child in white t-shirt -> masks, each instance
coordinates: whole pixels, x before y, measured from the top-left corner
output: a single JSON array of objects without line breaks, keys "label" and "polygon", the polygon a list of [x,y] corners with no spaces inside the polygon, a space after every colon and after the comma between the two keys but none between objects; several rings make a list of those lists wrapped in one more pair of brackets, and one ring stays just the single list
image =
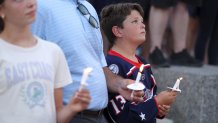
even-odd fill
[{"label": "child in white t-shirt", "polygon": [[44,123],[67,122],[77,113],[87,108],[90,100],[90,96],[88,90],[82,90],[78,91],[69,104],[65,106],[62,106],[62,87],[72,82],[71,76],[63,53],[57,45],[43,40],[35,36],[33,36],[29,29],[29,25],[35,20],[36,0],[0,0],[0,110],[0,123]]}]

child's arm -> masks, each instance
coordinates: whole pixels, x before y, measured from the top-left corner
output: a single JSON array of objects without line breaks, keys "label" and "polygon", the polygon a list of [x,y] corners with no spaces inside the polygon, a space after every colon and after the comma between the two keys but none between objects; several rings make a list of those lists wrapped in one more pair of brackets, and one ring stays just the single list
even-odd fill
[{"label": "child's arm", "polygon": [[89,103],[91,99],[91,98],[88,91],[83,89],[77,92],[76,93],[71,99],[69,103],[65,106],[63,106],[62,95],[62,88],[57,88],[59,89],[55,89],[55,102],[57,119],[57,123],[68,123],[72,118],[74,116],[79,112],[86,109],[87,108]]},{"label": "child's arm", "polygon": [[157,117],[157,118],[162,119],[168,114],[170,107],[170,105],[158,105],[159,111]]},{"label": "child's arm", "polygon": [[163,91],[161,92],[156,96],[155,97],[156,100],[158,105],[170,105],[175,101],[177,94],[177,92],[173,91]]},{"label": "child's arm", "polygon": [[165,117],[165,114],[166,116],[170,108],[170,105],[174,102],[177,95],[177,92],[173,91],[162,91],[162,92],[158,94],[155,98],[157,102],[159,110],[158,111],[157,118],[160,118],[161,119]]}]

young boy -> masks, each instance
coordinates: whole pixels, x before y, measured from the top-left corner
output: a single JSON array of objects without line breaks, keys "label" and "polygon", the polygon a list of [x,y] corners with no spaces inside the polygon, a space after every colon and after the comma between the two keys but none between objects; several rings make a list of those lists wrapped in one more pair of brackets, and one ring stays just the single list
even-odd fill
[{"label": "young boy", "polygon": [[145,86],[144,90],[145,94],[143,98],[144,102],[136,104],[137,103],[127,101],[124,97],[116,93],[109,93],[109,103],[107,108],[107,112],[109,117],[110,122],[125,123],[156,123],[156,117],[163,118],[167,114],[171,104],[175,100],[177,93],[172,91],[164,91],[156,95],[157,86],[151,70],[151,66],[142,58],[136,55],[135,52],[138,46],[144,42],[146,33],[145,28],[143,21],[143,10],[139,4],[129,3],[121,3],[119,4],[115,4],[104,7],[101,13],[101,26],[111,45],[110,50],[106,58],[107,60],[108,66],[112,72],[117,74],[125,78],[136,79],[137,74],[141,65],[144,64],[144,67],[142,72],[142,76],[140,80]]}]

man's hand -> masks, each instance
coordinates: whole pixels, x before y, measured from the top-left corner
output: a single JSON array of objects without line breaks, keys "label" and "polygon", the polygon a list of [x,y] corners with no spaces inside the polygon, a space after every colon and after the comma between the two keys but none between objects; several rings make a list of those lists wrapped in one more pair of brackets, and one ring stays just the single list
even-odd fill
[{"label": "man's hand", "polygon": [[[126,99],[133,102],[141,102],[145,101],[143,99],[144,93],[143,89],[142,91],[133,91],[128,89],[127,86],[128,85],[135,82],[134,80],[128,79],[123,79],[123,81],[119,89],[118,90],[120,95],[124,97]],[[132,96],[131,98],[131,94],[133,92]]]},{"label": "man's hand", "polygon": [[115,74],[111,72],[108,68],[109,67],[104,67],[103,69],[106,77],[107,85],[109,91],[112,92],[118,93],[126,99],[133,102],[143,102],[143,100],[144,92],[142,91],[134,91],[133,96],[132,98],[131,96],[132,90],[129,90],[127,87],[127,85],[131,84],[135,82],[134,80],[126,79],[123,78],[118,75]]}]

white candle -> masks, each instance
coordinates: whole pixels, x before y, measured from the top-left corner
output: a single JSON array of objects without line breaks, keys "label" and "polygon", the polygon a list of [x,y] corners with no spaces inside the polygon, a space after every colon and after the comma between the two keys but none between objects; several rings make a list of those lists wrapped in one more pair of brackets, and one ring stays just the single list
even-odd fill
[{"label": "white candle", "polygon": [[183,78],[181,76],[180,79],[179,77],[173,87],[173,89],[176,89],[174,90],[179,89],[179,86],[180,82]]},{"label": "white candle", "polygon": [[136,79],[135,83],[136,82],[137,83],[140,81],[141,77],[141,72],[142,72],[144,68],[144,64],[142,64],[139,69]]},{"label": "white candle", "polygon": [[88,76],[93,69],[90,67],[88,67],[84,69],[83,72],[83,73],[81,81],[80,89],[81,89],[88,85],[86,81],[88,77]]},{"label": "white candle", "polygon": [[133,96],[134,90],[142,90],[146,87],[141,83],[139,83],[139,82],[141,78],[142,72],[144,68],[145,65],[143,63],[140,67],[136,78],[135,83],[131,84],[127,86],[128,88],[133,90],[131,94],[131,98],[133,98]]},{"label": "white candle", "polygon": [[139,72],[138,71],[137,77],[135,82],[138,83],[139,82],[141,77],[141,73]]}]

